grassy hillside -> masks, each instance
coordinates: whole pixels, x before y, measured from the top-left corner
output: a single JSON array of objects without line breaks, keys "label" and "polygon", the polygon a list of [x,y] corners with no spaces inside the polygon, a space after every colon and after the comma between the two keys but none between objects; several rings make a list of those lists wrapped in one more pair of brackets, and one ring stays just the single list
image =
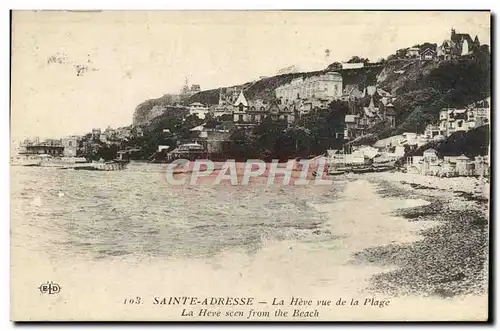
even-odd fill
[{"label": "grassy hillside", "polygon": [[489,52],[482,51],[470,57],[446,61],[432,61],[426,62],[415,60],[398,60],[388,62],[384,69],[379,76],[379,86],[397,96],[394,104],[397,117],[397,129],[385,129],[378,132],[379,139],[405,132],[423,132],[427,124],[435,122],[438,118],[440,109],[447,107],[464,107],[472,102],[481,100],[491,95],[490,56]]}]

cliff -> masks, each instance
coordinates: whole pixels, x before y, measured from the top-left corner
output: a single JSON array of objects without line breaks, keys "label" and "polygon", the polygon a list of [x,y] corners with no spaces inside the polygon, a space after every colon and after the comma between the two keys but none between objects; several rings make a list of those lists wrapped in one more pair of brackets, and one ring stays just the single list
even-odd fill
[{"label": "cliff", "polygon": [[139,125],[144,124],[150,121],[156,117],[161,115],[163,111],[162,110],[179,102],[179,96],[171,94],[166,94],[158,98],[146,100],[137,106],[134,112],[133,117],[133,125]]}]

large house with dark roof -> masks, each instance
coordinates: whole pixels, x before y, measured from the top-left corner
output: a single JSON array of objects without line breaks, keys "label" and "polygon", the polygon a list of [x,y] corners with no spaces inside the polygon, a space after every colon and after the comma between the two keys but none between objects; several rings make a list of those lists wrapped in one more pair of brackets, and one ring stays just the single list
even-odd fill
[{"label": "large house with dark roof", "polygon": [[281,120],[289,124],[293,123],[295,119],[295,114],[297,110],[297,105],[292,103],[284,103],[280,100],[276,100],[272,102],[267,102],[264,100],[259,99],[253,100],[248,100],[245,95],[243,90],[242,90],[233,105],[233,121],[236,125],[243,126],[252,126],[261,123],[266,117],[270,116],[272,120]]},{"label": "large house with dark roof", "polygon": [[433,47],[429,46],[427,47],[423,47],[420,51],[420,59],[423,60],[432,60],[436,59],[436,55],[437,55],[436,51],[436,47]]},{"label": "large house with dark roof", "polygon": [[[395,127],[396,123],[396,113],[394,109],[394,105],[385,97],[381,97],[379,92],[377,91],[371,95],[370,100],[368,105],[363,107],[363,111],[358,114],[349,114],[345,116],[345,121],[344,138],[349,140],[364,135],[368,129],[377,123],[387,121],[390,127]],[[374,101],[374,96],[378,96],[378,100],[377,105]]]},{"label": "large house with dark roof", "polygon": [[490,113],[490,98],[473,103],[462,109],[449,108],[445,108],[440,111],[440,129],[447,136],[458,131],[468,131],[475,128],[489,123]]},{"label": "large house with dark roof", "polygon": [[441,46],[438,47],[437,54],[438,58],[448,60],[471,54],[475,49],[480,47],[479,37],[475,36],[474,41],[469,34],[463,33],[456,33],[455,29],[451,29],[450,39],[444,40]]}]

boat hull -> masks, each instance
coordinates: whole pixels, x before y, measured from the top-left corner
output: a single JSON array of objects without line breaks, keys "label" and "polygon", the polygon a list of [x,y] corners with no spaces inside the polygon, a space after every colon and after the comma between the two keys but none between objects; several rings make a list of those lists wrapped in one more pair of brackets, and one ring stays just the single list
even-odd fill
[{"label": "boat hull", "polygon": [[127,163],[125,162],[111,162],[107,163],[96,163],[80,164],[72,166],[71,168],[75,170],[98,171],[113,171],[124,170],[126,167]]}]

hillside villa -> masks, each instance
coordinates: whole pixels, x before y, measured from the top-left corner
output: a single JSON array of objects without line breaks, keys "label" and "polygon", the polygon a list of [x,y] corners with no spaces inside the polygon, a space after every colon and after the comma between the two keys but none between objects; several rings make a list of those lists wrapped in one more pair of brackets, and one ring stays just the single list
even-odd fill
[{"label": "hillside villa", "polygon": [[447,108],[441,110],[439,120],[440,122],[439,127],[442,135],[448,136],[457,131],[467,131],[486,124],[489,124],[490,110],[490,98],[468,105],[465,109]]},{"label": "hillside villa", "polygon": [[363,111],[359,114],[347,114],[345,117],[345,121],[344,138],[348,140],[354,139],[365,134],[367,129],[368,129],[377,123],[384,121],[388,122],[390,127],[396,127],[396,113],[394,109],[394,105],[388,100],[392,100],[388,97],[381,97],[376,107],[374,99],[374,91],[371,95],[369,104],[363,108]]},{"label": "hillside villa", "polygon": [[466,56],[481,46],[477,35],[473,41],[469,34],[457,33],[453,27],[451,30],[450,38],[443,41],[441,45],[437,49],[437,55],[439,59],[449,60],[463,56]]},{"label": "hillside villa", "polygon": [[342,86],[343,82],[342,76],[337,72],[330,71],[321,75],[304,78],[302,77],[294,79],[289,83],[280,86],[275,89],[275,94],[277,99],[281,99],[285,103],[300,99],[309,99],[313,98],[330,100],[340,99],[343,90]]},{"label": "hillside villa", "polygon": [[265,117],[269,116],[274,120],[282,120],[289,124],[293,123],[295,116],[295,108],[290,104],[282,104],[280,99],[272,102],[268,102],[259,99],[251,101],[248,101],[243,91],[242,90],[234,104],[233,117],[233,122],[240,126],[256,125],[262,122]]}]

